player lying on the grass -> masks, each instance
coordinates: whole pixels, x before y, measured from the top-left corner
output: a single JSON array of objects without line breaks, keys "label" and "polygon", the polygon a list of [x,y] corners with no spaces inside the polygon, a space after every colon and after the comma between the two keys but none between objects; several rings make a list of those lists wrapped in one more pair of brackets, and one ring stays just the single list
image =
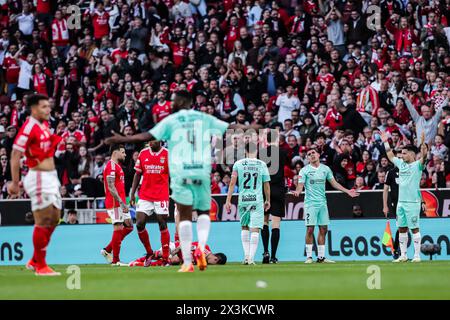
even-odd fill
[{"label": "player lying on the grass", "polygon": [[[103,177],[105,192],[105,207],[113,225],[113,233],[111,241],[105,248],[101,250],[101,254],[114,266],[127,266],[127,264],[120,262],[120,254],[121,244],[123,240],[133,229],[133,225],[127,204],[126,206],[125,187],[125,182],[124,173],[120,165],[126,158],[126,153],[123,145],[113,145],[110,150],[111,152],[111,158],[106,165],[103,173]],[[111,252],[114,254],[111,260]]]},{"label": "player lying on the grass", "polygon": [[[192,261],[189,254],[192,240],[192,211],[196,209],[198,214],[197,231],[199,246],[196,252],[199,270],[205,270],[207,266],[206,259],[202,250],[206,244],[209,234],[211,221],[209,215],[211,203],[211,181],[210,177],[212,160],[210,139],[215,135],[222,136],[227,128],[251,128],[253,126],[231,125],[212,116],[192,109],[192,98],[190,93],[186,91],[180,91],[175,94],[172,104],[174,113],[165,118],[149,131],[126,137],[117,134],[105,140],[106,144],[117,143],[136,143],[154,140],[167,141],[169,152],[169,165],[171,181],[172,197],[176,203],[180,214],[179,235],[181,249],[186,257],[179,272],[194,272]],[[260,128],[259,124],[253,128]]]},{"label": "player lying on the grass", "polygon": [[162,248],[163,260],[168,265],[170,234],[166,224],[169,216],[169,180],[168,153],[167,149],[162,147],[160,141],[151,141],[148,148],[144,148],[139,155],[134,168],[136,172],[134,176],[130,196],[130,205],[133,206],[135,202],[135,193],[140,184],[139,195],[139,199],[136,206],[136,226],[139,238],[146,249],[145,264],[150,264],[153,253],[146,228],[146,217],[155,213],[156,215],[160,231],[160,236]]},{"label": "player lying on the grass", "polygon": [[400,257],[392,262],[408,262],[407,253],[408,229],[412,230],[412,235],[414,246],[414,257],[411,262],[421,262],[420,256],[421,236],[419,228],[419,224],[422,199],[420,189],[420,182],[424,168],[425,162],[427,158],[428,148],[424,142],[425,138],[423,133],[421,139],[422,143],[420,147],[420,158],[416,161],[416,156],[418,152],[417,147],[410,145],[403,147],[402,152],[402,159],[395,157],[388,142],[389,138],[386,133],[382,133],[381,137],[389,159],[399,170],[399,192],[397,208],[397,225],[399,233]]},{"label": "player lying on the grass", "polygon": [[[143,258],[140,258],[130,263],[130,266],[166,266],[168,265],[164,262],[167,261],[172,265],[178,265],[183,262],[183,258],[181,250],[181,247],[170,241],[169,249],[170,247],[170,254],[168,260],[164,260],[162,250],[162,248],[154,252],[153,261],[149,264],[145,264]],[[221,253],[212,253],[209,246],[205,244],[204,252],[206,260],[208,265],[226,264],[227,258],[225,254]],[[194,264],[197,264],[197,259],[195,253],[198,246],[198,242],[193,242],[191,249],[191,258]]]},{"label": "player lying on the grass", "polygon": [[307,155],[309,161],[308,165],[300,170],[298,186],[293,193],[297,198],[305,187],[304,213],[306,229],[306,250],[307,258],[305,263],[313,263],[312,255],[314,232],[315,226],[319,226],[319,233],[317,241],[318,245],[318,252],[317,263],[334,263],[334,261],[330,260],[325,257],[325,244],[327,231],[327,227],[330,223],[325,190],[326,180],[330,183],[333,188],[341,191],[352,197],[360,196],[354,189],[348,190],[336,181],[330,168],[325,165],[320,163],[320,155],[314,146],[308,150]]},{"label": "player lying on the grass", "polygon": [[[233,165],[232,176],[226,201],[225,208],[228,212],[231,210],[231,199],[236,182],[239,182],[239,188],[238,211],[240,216],[241,228],[241,239],[244,252],[244,259],[243,264],[248,265],[255,265],[254,258],[257,248],[259,240],[259,234],[264,224],[264,212],[270,209],[270,175],[266,164],[257,158],[257,145],[251,141],[246,144],[246,158],[239,160]],[[264,196],[263,193],[263,184],[264,186]]]},{"label": "player lying on the grass", "polygon": [[51,112],[51,108],[47,96],[31,94],[27,98],[27,109],[32,112],[19,131],[14,142],[10,160],[12,180],[8,187],[8,193],[11,199],[18,198],[20,190],[19,186],[20,176],[20,160],[24,154],[29,171],[23,182],[24,188],[31,200],[31,205],[35,224],[32,238],[34,250],[33,256],[26,265],[27,269],[34,270],[36,275],[45,276],[55,276],[60,274],[49,267],[46,262],[46,252],[52,235],[60,219],[60,211],[62,207],[61,195],[59,190],[60,184],[55,168],[54,153],[62,137],[51,133],[48,124]]}]

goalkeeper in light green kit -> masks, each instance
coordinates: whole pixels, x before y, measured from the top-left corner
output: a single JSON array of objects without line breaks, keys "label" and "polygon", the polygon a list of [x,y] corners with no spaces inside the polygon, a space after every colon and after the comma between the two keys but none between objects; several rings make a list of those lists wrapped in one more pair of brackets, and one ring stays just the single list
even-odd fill
[{"label": "goalkeeper in light green kit", "polygon": [[[417,148],[411,144],[402,148],[402,159],[395,157],[388,142],[388,137],[384,132],[381,136],[389,159],[395,166],[399,168],[399,195],[396,215],[397,217],[397,226],[399,229],[399,244],[401,253],[400,257],[392,262],[408,262],[407,254],[408,228],[412,231],[413,235],[414,251],[414,257],[410,262],[421,262],[420,254],[421,238],[419,228],[419,223],[422,199],[420,189],[420,182],[425,163],[427,156],[428,149],[426,144],[422,143],[420,149],[420,158],[416,161]],[[422,135],[422,141],[424,141],[424,135]]]},{"label": "goalkeeper in light green kit", "polygon": [[325,258],[325,239],[328,229],[329,221],[329,217],[326,198],[325,187],[326,181],[330,182],[331,186],[336,189],[346,193],[351,197],[355,197],[359,195],[354,189],[348,190],[336,181],[329,167],[320,163],[320,153],[313,147],[307,151],[307,156],[310,164],[301,169],[299,176],[299,180],[297,188],[293,195],[299,196],[305,186],[304,216],[305,218],[305,224],[307,228],[305,241],[306,245],[306,252],[307,258],[305,263],[313,263],[312,254],[314,229],[316,225],[319,226],[319,235],[317,240],[318,246],[318,252],[317,263],[334,263],[334,261]]},{"label": "goalkeeper in light green kit", "polygon": [[[231,199],[233,191],[237,181],[239,182],[239,191],[238,210],[242,227],[241,234],[241,239],[244,251],[245,258],[243,264],[250,265],[254,265],[254,258],[257,248],[259,240],[259,234],[264,224],[264,212],[270,209],[270,175],[266,163],[256,158],[257,154],[256,146],[253,142],[249,142],[246,146],[246,158],[240,160],[235,163],[233,167],[232,176],[226,201],[225,208],[228,212],[231,210]],[[264,187],[264,196],[263,198],[263,185]],[[264,198],[267,199],[264,203]]]}]

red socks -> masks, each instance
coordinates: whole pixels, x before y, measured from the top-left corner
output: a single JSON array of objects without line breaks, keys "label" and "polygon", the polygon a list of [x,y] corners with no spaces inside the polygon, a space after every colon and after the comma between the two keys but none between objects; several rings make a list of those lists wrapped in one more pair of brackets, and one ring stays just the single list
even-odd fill
[{"label": "red socks", "polygon": [[168,260],[170,251],[169,252],[170,235],[169,231],[166,227],[166,229],[159,231],[161,232],[160,236],[161,234],[162,253],[162,256],[163,260]]},{"label": "red socks", "polygon": [[122,230],[122,240],[130,233],[133,231],[133,226],[129,227],[125,226],[124,227]]},{"label": "red socks", "polygon": [[112,238],[112,243],[113,259],[112,263],[115,263],[120,261],[120,251],[122,239],[122,230],[114,230]]},{"label": "red socks", "polygon": [[112,239],[109,244],[104,248],[108,253],[111,253],[112,251],[112,247],[113,243]]},{"label": "red socks", "polygon": [[138,231],[138,234],[139,238],[144,246],[147,254],[152,254],[153,252],[152,248],[151,248],[148,231],[144,228],[142,231]]},{"label": "red socks", "polygon": [[47,247],[50,240],[52,234],[56,226],[50,227],[43,227],[35,225],[33,233],[33,240],[34,250],[33,259],[36,264],[37,268],[42,268],[47,265],[45,260]]}]

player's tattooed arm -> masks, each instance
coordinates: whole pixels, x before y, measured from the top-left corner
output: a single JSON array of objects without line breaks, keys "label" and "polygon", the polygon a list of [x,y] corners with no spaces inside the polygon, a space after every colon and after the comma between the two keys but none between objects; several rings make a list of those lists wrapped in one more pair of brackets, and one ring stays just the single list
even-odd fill
[{"label": "player's tattooed arm", "polygon": [[381,135],[382,143],[383,141],[384,145],[387,156],[392,163],[395,156],[392,150],[388,141],[389,137],[388,136],[385,132],[382,132]]},{"label": "player's tattooed arm", "polygon": [[124,212],[128,212],[128,208],[125,203],[121,199],[115,186],[115,178],[110,176],[107,176],[107,182],[108,188],[111,194],[118,203],[119,201],[120,206],[123,211]]},{"label": "player's tattooed arm", "polygon": [[235,186],[237,181],[237,177],[238,175],[236,171],[233,171],[231,179],[229,186],[227,197],[225,205],[225,210],[228,212],[232,211],[231,210],[231,200]]},{"label": "player's tattooed arm", "polygon": [[112,132],[113,135],[110,137],[105,139],[105,143],[108,145],[120,143],[136,143],[145,142],[149,141],[156,140],[149,132],[143,132],[135,135],[129,136],[123,136],[115,132]]},{"label": "player's tattooed arm", "polygon": [[130,205],[133,206],[135,205],[135,194],[140,182],[142,174],[141,173],[136,171],[133,179],[132,186],[130,194]]}]

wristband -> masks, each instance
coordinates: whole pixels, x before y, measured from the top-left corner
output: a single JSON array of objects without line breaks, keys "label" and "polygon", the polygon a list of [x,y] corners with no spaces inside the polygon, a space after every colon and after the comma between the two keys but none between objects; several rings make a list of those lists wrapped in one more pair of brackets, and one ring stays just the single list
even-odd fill
[{"label": "wristband", "polygon": [[388,142],[386,140],[384,143],[384,146],[386,150],[390,150],[390,146]]}]

